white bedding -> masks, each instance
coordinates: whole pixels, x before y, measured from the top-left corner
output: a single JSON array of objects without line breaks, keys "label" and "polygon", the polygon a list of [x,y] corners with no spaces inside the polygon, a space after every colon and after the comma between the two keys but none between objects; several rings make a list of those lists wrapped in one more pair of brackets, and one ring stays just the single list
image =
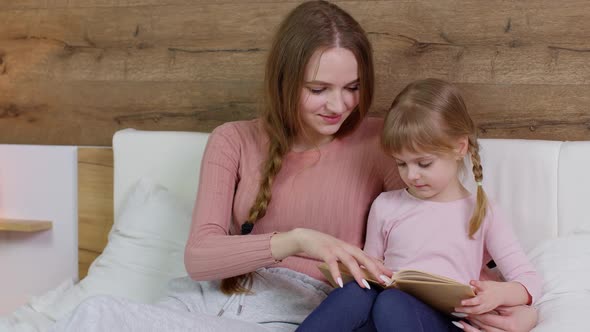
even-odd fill
[{"label": "white bedding", "polygon": [[[590,165],[590,142],[556,142],[513,140],[482,140],[482,158],[486,171],[485,185],[506,211],[512,211],[515,229],[527,249],[541,242],[530,253],[531,260],[545,279],[545,294],[537,302],[540,314],[540,322],[534,332],[565,331],[590,331],[585,320],[590,311],[590,244],[590,234],[570,234],[575,231],[590,232],[590,224],[584,203],[588,196],[585,192],[590,186],[587,169]],[[160,242],[151,237],[151,249],[166,251],[163,255],[153,254],[154,261],[141,260],[147,266],[124,267],[135,262],[120,263],[120,258],[133,258],[133,254],[128,255],[111,252],[112,258],[97,260],[90,271],[88,280],[74,286],[68,280],[53,291],[31,301],[8,317],[0,318],[0,332],[18,332],[43,331],[58,317],[73,308],[88,295],[102,293],[129,297],[141,302],[148,302],[160,296],[167,280],[183,271],[182,252],[190,221],[190,204],[194,202],[201,157],[208,134],[181,132],[155,132],[124,130],[115,135],[113,143],[115,162],[115,193],[116,227],[122,227],[122,232],[111,233],[112,237],[128,236],[137,229],[125,229],[118,218],[126,208],[124,200],[138,181],[143,178],[153,179],[150,191],[162,184],[171,189],[169,194],[159,191],[148,199],[153,209],[163,209],[170,217],[153,218],[148,224],[155,227],[144,235],[164,234],[165,241]],[[153,272],[141,283],[133,283],[132,274],[143,270]],[[164,221],[186,219],[175,227]],[[123,267],[118,270],[103,264],[110,263]],[[153,271],[158,265],[163,271]],[[139,211],[130,215],[141,216]],[[527,166],[514,168],[514,164]],[[111,276],[102,279],[101,274]]]},{"label": "white bedding", "polygon": [[36,297],[9,316],[0,319],[0,332],[19,332],[44,331],[58,319],[67,314],[88,297],[101,294],[118,296],[143,303],[152,303],[164,295],[169,280],[186,275],[183,259],[184,248],[190,225],[191,208],[179,201],[177,197],[158,184],[143,177],[131,190],[129,197],[125,201],[125,206],[121,208],[118,221],[109,235],[109,242],[103,253],[93,262],[86,278],[76,285],[70,280],[65,281],[53,290],[40,297]]},{"label": "white bedding", "polygon": [[572,235],[553,239],[542,244],[533,250],[529,255],[532,262],[544,279],[544,295],[537,301],[536,306],[539,310],[540,321],[533,332],[568,331],[574,332],[590,331],[589,324],[586,320],[590,312],[590,233]]}]

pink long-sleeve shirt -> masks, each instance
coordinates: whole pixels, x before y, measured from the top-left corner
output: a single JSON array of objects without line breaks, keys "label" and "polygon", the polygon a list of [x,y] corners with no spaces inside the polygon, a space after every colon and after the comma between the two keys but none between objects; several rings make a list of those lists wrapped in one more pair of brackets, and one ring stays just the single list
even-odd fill
[{"label": "pink long-sleeve shirt", "polygon": [[491,203],[480,229],[471,240],[468,235],[468,225],[475,203],[475,196],[449,202],[435,202],[418,199],[403,189],[383,193],[374,201],[369,214],[365,252],[372,256],[384,259],[385,265],[394,271],[405,269],[417,269],[449,277],[467,284],[471,280],[479,280],[482,264],[487,262],[488,254],[493,258],[506,281],[516,281],[524,285],[534,301],[539,298],[542,288],[542,281],[522,249],[510,225],[504,219],[496,204]]},{"label": "pink long-sleeve shirt", "polygon": [[202,161],[199,189],[194,211],[192,225],[185,252],[185,266],[190,276],[197,280],[214,280],[250,272],[264,266],[286,267],[306,274],[320,280],[325,280],[316,266],[318,262],[308,257],[292,256],[278,262],[273,259],[270,248],[270,238],[274,232],[285,232],[298,227],[314,229],[334,236],[359,247],[363,246],[368,213],[371,203],[382,191],[403,187],[394,159],[383,153],[378,142],[383,119],[366,118],[354,132],[315,149],[303,152],[290,152],[284,157],[282,167],[273,184],[272,199],[265,216],[257,222],[251,234],[238,236],[241,225],[246,219],[259,187],[261,165],[265,160],[268,140],[259,120],[232,122],[217,127],[210,136]]}]

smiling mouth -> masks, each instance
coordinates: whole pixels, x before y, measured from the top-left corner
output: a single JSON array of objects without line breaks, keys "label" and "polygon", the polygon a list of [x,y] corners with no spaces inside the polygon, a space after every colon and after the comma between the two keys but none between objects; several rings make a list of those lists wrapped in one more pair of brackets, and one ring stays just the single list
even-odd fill
[{"label": "smiling mouth", "polygon": [[332,125],[338,124],[341,120],[342,119],[342,115],[324,115],[320,114],[319,116],[322,118],[325,124]]},{"label": "smiling mouth", "polygon": [[343,115],[324,115],[320,114],[320,116],[325,118],[332,119],[336,119],[341,117]]}]

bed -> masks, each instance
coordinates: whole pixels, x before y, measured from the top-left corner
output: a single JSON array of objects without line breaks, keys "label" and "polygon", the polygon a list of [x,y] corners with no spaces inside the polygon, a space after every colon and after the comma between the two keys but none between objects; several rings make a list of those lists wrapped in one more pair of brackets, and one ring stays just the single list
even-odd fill
[{"label": "bed", "polygon": [[[11,315],[0,319],[0,331],[43,331],[55,320],[66,314],[85,298],[97,294],[110,294],[148,303],[153,302],[164,294],[168,280],[186,274],[183,263],[183,251],[190,224],[191,212],[197,189],[201,157],[208,137],[206,133],[184,132],[144,131],[126,129],[116,133],[113,138],[113,148],[79,148],[79,251],[80,283],[67,280],[51,291],[34,299]],[[570,142],[481,139],[484,170],[484,185],[490,196],[502,206],[512,221],[515,230],[529,256],[545,279],[545,294],[537,302],[541,318],[536,332],[563,330],[572,331],[587,331],[583,321],[590,298],[590,221],[585,210],[585,204],[590,193],[590,142]],[[471,190],[476,186],[469,175],[464,182]]]}]

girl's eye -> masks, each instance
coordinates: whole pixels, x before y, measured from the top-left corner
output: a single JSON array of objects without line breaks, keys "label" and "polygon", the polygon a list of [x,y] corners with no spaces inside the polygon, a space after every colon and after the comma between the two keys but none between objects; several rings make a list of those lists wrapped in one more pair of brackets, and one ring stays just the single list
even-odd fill
[{"label": "girl's eye", "polygon": [[359,89],[359,85],[351,85],[353,86],[349,86],[346,88],[350,91],[358,91]]},{"label": "girl's eye", "polygon": [[313,94],[321,94],[324,90],[325,92],[325,88],[314,88],[308,87],[308,90]]},{"label": "girl's eye", "polygon": [[419,165],[419,167],[423,168],[427,168],[433,163],[431,162],[427,162],[425,163],[421,163],[417,164]]},{"label": "girl's eye", "polygon": [[406,163],[397,163],[397,166],[400,167],[405,167],[406,165]]}]

